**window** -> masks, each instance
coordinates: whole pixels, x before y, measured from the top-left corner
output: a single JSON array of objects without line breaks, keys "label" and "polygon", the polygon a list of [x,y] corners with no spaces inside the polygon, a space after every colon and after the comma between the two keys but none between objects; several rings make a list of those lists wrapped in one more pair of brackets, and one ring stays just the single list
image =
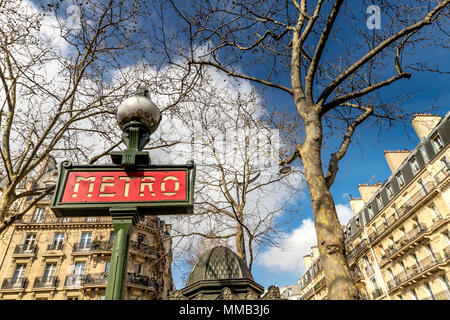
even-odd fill
[{"label": "window", "polygon": [[64,241],[64,233],[55,233],[53,237],[52,245],[51,246],[53,250],[61,249]]},{"label": "window", "polygon": [[74,270],[74,274],[77,275],[84,275],[85,269],[85,267],[86,263],[84,262],[76,262]]},{"label": "window", "polygon": [[47,263],[45,267],[42,279],[44,285],[52,285],[53,283],[54,277],[56,272],[56,268],[57,264],[55,263]]},{"label": "window", "polygon": [[386,186],[386,190],[388,198],[389,199],[391,199],[393,197],[393,193],[392,188],[390,184],[387,184]]},{"label": "window", "polygon": [[428,192],[425,186],[423,179],[419,179],[417,183],[418,183],[419,187],[425,195],[428,193]]},{"label": "window", "polygon": [[432,213],[433,219],[433,221],[442,219],[442,217],[437,208],[433,203],[429,208],[430,208]]},{"label": "window", "polygon": [[414,176],[417,172],[421,171],[420,170],[419,166],[415,157],[412,157],[409,161],[409,163],[412,169],[413,174]]},{"label": "window", "polygon": [[398,300],[403,300],[403,298],[401,294],[398,294],[397,296]]},{"label": "window", "polygon": [[397,174],[396,177],[398,183],[400,188],[402,188],[405,184],[405,182],[402,174],[401,172]]},{"label": "window", "polygon": [[26,234],[25,238],[24,239],[23,245],[23,249],[25,252],[28,251],[33,251],[35,242],[36,240],[36,234],[34,233],[30,234]]},{"label": "window", "polygon": [[111,231],[110,233],[109,242],[112,243],[114,242],[114,234],[115,236],[114,231]]},{"label": "window", "polygon": [[447,245],[450,245],[450,232],[448,231],[447,231],[444,233],[443,234],[446,241]]},{"label": "window", "polygon": [[135,273],[140,274],[141,274],[142,270],[142,264],[135,264],[135,268],[134,269]]},{"label": "window", "polygon": [[442,275],[444,276],[440,276],[439,279],[441,283],[442,288],[443,288],[447,295],[448,298],[450,294],[450,285],[446,276],[447,275]]},{"label": "window", "polygon": [[383,203],[381,197],[381,195],[377,195],[376,197],[376,201],[379,209],[380,211],[383,206]]},{"label": "window", "polygon": [[427,291],[428,297],[432,300],[436,300],[433,292],[429,284],[430,283],[425,283],[424,286],[426,293]]},{"label": "window", "polygon": [[433,262],[437,261],[437,259],[434,253],[430,244],[427,244],[425,247],[427,251]]},{"label": "window", "polygon": [[411,289],[413,290],[410,290],[411,298],[411,300],[418,300],[418,299],[415,289]]},{"label": "window", "polygon": [[90,245],[92,238],[92,233],[90,232],[83,232],[81,236],[80,243],[80,249],[87,249],[91,246]]},{"label": "window", "polygon": [[369,218],[373,217],[373,210],[372,205],[368,205],[367,208],[369,214]]},{"label": "window", "polygon": [[138,234],[137,238],[137,242],[140,243],[145,241],[145,235],[141,234]]},{"label": "window", "polygon": [[393,207],[394,212],[398,219],[399,215],[398,209],[396,205],[397,204],[393,204],[392,209]]},{"label": "window", "polygon": [[446,156],[444,156],[440,161],[443,168],[446,172],[449,172],[450,170],[450,164]]},{"label": "window", "polygon": [[110,261],[107,261],[105,264],[105,271],[103,272],[108,273],[110,269]]},{"label": "window", "polygon": [[45,212],[45,208],[43,207],[36,207],[34,212],[32,216],[31,222],[36,223],[42,222]]},{"label": "window", "polygon": [[400,261],[399,263],[402,270],[406,275],[407,271],[407,270],[405,266],[403,261]]},{"label": "window", "polygon": [[428,163],[430,159],[429,158],[428,154],[425,148],[425,146],[421,146],[420,149],[420,151],[422,155],[423,159],[426,165]]},{"label": "window", "polygon": [[436,152],[436,153],[440,151],[444,146],[441,138],[438,133],[430,140],[432,140],[432,144]]}]

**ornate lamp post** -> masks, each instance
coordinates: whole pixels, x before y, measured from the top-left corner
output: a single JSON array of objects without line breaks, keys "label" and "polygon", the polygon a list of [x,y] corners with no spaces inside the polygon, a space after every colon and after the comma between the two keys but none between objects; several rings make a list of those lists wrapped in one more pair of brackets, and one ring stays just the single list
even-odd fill
[{"label": "ornate lamp post", "polygon": [[[148,165],[150,162],[149,153],[141,150],[149,141],[150,135],[156,130],[160,123],[161,119],[160,111],[157,107],[150,99],[147,89],[140,87],[134,96],[128,98],[119,105],[117,112],[117,120],[119,125],[123,132],[122,139],[127,148],[124,152],[112,152],[110,155],[113,163],[120,165],[127,170],[133,169],[140,165]],[[123,299],[124,284],[127,262],[127,258],[129,238],[131,229],[136,223],[139,217],[137,208],[124,206],[109,209],[112,217],[115,236],[112,251],[111,265],[108,277],[105,300],[116,300]]]},{"label": "ornate lamp post", "polygon": [[150,164],[149,153],[142,150],[149,141],[150,136],[160,124],[161,116],[159,109],[149,98],[148,91],[144,88],[139,88],[136,94],[124,100],[117,109],[117,121],[123,132],[122,138],[127,148],[122,152],[114,152],[110,153],[113,165],[74,165],[69,161],[65,161],[61,164],[51,208],[57,217],[70,217],[111,216],[115,235],[112,251],[111,262],[105,298],[109,300],[123,299],[124,280],[126,271],[129,237],[131,228],[135,225],[140,215],[192,214],[194,199],[195,164],[192,160],[183,165],[178,164],[166,164],[156,165]]},{"label": "ornate lamp post", "polygon": [[161,121],[161,116],[160,111],[156,105],[150,100],[148,90],[140,86],[134,96],[128,98],[121,103],[117,111],[117,119],[119,126],[122,130],[122,140],[128,148],[123,152],[112,152],[111,156],[113,163],[121,165],[126,168],[132,168],[138,165],[145,165],[151,163],[148,153],[141,150],[149,141],[150,136],[158,127]]}]

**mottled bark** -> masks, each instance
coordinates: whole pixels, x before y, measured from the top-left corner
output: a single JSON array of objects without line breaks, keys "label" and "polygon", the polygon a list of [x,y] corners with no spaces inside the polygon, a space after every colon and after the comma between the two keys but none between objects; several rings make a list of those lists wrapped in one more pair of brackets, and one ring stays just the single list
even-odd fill
[{"label": "mottled bark", "polygon": [[338,219],[336,210],[333,198],[327,185],[323,173],[321,159],[322,135],[322,126],[319,114],[316,112],[311,112],[305,115],[305,127],[306,133],[305,140],[300,152],[304,168],[305,176],[311,200],[313,212],[320,257],[324,270],[324,274],[328,289],[328,299],[333,300],[340,299],[345,300],[358,299],[358,292],[354,284],[346,262],[344,241],[344,237],[341,225]]}]

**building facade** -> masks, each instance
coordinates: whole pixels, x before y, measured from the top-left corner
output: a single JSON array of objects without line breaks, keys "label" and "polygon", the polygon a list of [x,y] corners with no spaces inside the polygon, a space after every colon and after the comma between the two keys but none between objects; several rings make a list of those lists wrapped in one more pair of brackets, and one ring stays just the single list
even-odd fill
[{"label": "building facade", "polygon": [[[355,216],[343,227],[345,238],[346,256],[354,280],[362,299],[388,300],[450,300],[450,230],[449,226],[450,214],[450,177],[450,111],[444,118],[428,114],[416,114],[411,122],[414,129],[421,141],[413,151],[404,150],[385,151],[385,157],[393,174],[385,182],[371,185],[359,185],[361,198],[349,200]],[[327,299],[327,290],[317,248],[313,247],[311,254],[304,257],[306,271],[298,281],[300,288],[300,300]]]},{"label": "building facade", "polygon": [[[111,217],[75,217],[57,218],[50,209],[51,195],[37,203],[19,220],[10,225],[0,240],[0,299],[53,300],[95,300],[104,299],[114,237],[113,226]],[[170,233],[170,225],[156,217],[145,216],[136,224],[130,237],[124,299],[166,299],[173,289],[171,270],[172,255]],[[56,179],[57,170],[51,170],[42,176],[39,183],[47,183]],[[26,206],[31,199],[27,199],[21,205]]]}]

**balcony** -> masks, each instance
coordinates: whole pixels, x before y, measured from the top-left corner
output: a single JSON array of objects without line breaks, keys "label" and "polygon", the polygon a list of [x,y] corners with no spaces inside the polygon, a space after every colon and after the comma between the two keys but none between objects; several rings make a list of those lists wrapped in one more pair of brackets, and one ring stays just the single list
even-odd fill
[{"label": "balcony", "polygon": [[439,292],[438,292],[434,294],[435,300],[450,300],[450,293],[446,291],[441,291]]},{"label": "balcony", "polygon": [[130,241],[129,246],[129,250],[135,252],[133,253],[141,254],[143,255],[156,257],[157,255],[157,251],[155,247],[145,243],[141,242]]},{"label": "balcony", "polygon": [[152,288],[157,289],[158,285],[155,279],[151,279],[150,277],[135,273],[127,273],[126,277],[125,282],[129,284],[135,285]]},{"label": "balcony", "polygon": [[48,245],[47,250],[48,251],[62,251],[64,246],[62,242],[59,242],[55,243]]},{"label": "balcony", "polygon": [[415,228],[399,239],[394,244],[387,248],[384,254],[380,259],[385,260],[391,258],[399,252],[400,252],[404,249],[410,244],[417,240],[420,236],[426,232],[427,230],[425,227],[421,226],[422,227],[417,227]]},{"label": "balcony", "polygon": [[367,240],[365,239],[359,243],[356,247],[347,254],[347,260],[349,260],[356,256],[359,253],[367,246]]},{"label": "balcony", "polygon": [[108,276],[108,272],[101,272],[103,273],[98,273],[90,274],[86,275],[86,276],[84,280],[84,285],[87,286],[92,286],[105,285],[107,284]]},{"label": "balcony", "polygon": [[85,276],[84,275],[80,275],[74,274],[76,275],[71,275],[66,277],[64,286],[70,288],[77,288],[81,287],[84,283]]},{"label": "balcony", "polygon": [[412,209],[422,200],[428,195],[435,185],[431,180],[425,184],[426,193],[421,190],[417,191],[406,203],[397,209],[398,217],[392,216],[390,217],[379,226],[377,230],[373,231],[369,236],[369,242],[372,243],[393,226],[400,218],[404,216]]},{"label": "balcony", "polygon": [[52,288],[57,287],[58,282],[58,278],[54,276],[50,276],[52,277],[36,277],[33,286],[33,288]]},{"label": "balcony", "polygon": [[373,291],[372,292],[373,299],[377,299],[379,297],[383,295],[383,293],[381,289],[378,288]]},{"label": "balcony", "polygon": [[372,264],[368,265],[365,268],[365,269],[367,276],[371,275],[374,271],[374,268]]},{"label": "balcony", "polygon": [[14,250],[13,255],[18,255],[33,256],[36,254],[38,247],[34,244],[25,244],[21,245],[16,245],[15,249]]},{"label": "balcony", "polygon": [[393,279],[388,281],[387,284],[389,291],[393,290],[404,283],[409,281],[421,274],[428,272],[432,272],[433,267],[445,261],[439,254],[436,254],[432,257],[430,256],[426,258],[419,261],[419,264],[415,264],[407,268],[407,272],[402,272],[396,275]]},{"label": "balcony", "polygon": [[3,281],[1,289],[4,290],[21,290],[26,288],[28,282],[27,278],[23,277],[19,277],[21,278],[5,278]]}]

